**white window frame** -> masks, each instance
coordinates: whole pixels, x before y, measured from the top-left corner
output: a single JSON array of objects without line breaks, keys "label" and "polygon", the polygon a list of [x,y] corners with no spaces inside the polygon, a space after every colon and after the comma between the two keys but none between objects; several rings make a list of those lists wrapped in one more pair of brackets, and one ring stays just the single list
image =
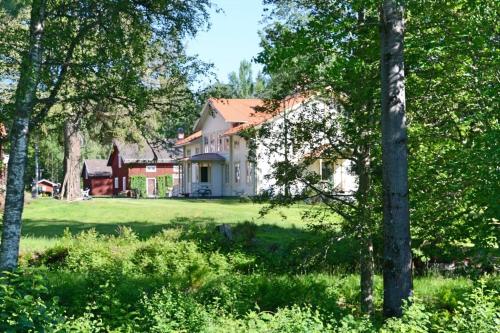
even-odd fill
[{"label": "white window frame", "polygon": [[203,139],[203,151],[206,153],[210,152],[209,151],[209,138],[208,136],[204,136]]},{"label": "white window frame", "polygon": [[126,181],[126,177],[122,177],[122,190],[125,191],[126,191],[126,187],[127,183]]},{"label": "white window frame", "polygon": [[241,180],[241,166],[240,162],[235,162],[233,167],[234,171],[234,182],[235,184],[239,184]]},{"label": "white window frame", "polygon": [[117,191],[119,188],[119,179],[120,178],[116,177],[114,179],[114,187]]},{"label": "white window frame", "polygon": [[253,179],[253,166],[254,166],[252,162],[248,161],[246,163],[246,180],[247,184],[251,184]]},{"label": "white window frame", "polygon": [[156,166],[157,165],[147,165],[146,168],[146,172],[148,173],[152,173],[157,171]]}]

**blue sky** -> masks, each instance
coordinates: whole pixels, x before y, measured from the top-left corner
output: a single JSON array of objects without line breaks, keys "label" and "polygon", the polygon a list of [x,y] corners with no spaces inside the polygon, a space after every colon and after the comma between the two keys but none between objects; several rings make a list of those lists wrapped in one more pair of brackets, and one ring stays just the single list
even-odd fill
[{"label": "blue sky", "polygon": [[[214,0],[214,3],[224,11],[220,13],[211,12],[211,26],[210,30],[201,32],[193,39],[188,40],[186,44],[187,49],[187,53],[191,55],[198,54],[200,59],[204,61],[213,63],[215,67],[214,71],[220,81],[227,82],[228,74],[233,71],[237,71],[240,61],[244,59],[251,60],[259,51],[259,39],[258,32],[263,26],[259,24],[263,10],[262,0]],[[253,63],[253,68],[254,76],[261,67]]]}]

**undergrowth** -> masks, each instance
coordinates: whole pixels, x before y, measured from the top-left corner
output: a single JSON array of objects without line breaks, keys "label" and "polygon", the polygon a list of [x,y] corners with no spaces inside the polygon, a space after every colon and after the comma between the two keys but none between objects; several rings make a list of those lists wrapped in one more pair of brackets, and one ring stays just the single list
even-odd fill
[{"label": "undergrowth", "polygon": [[[463,277],[454,278],[435,276],[417,278],[415,282],[415,296],[402,318],[383,321],[380,315],[381,303],[381,281],[377,276],[375,298],[376,314],[370,318],[363,316],[358,309],[359,290],[358,280],[347,265],[341,265],[339,256],[339,268],[325,256],[317,255],[313,265],[305,265],[308,257],[302,252],[301,243],[290,243],[287,248],[273,249],[254,245],[251,224],[234,231],[234,240],[226,240],[212,230],[197,228],[168,229],[146,240],[141,240],[129,228],[121,228],[117,236],[104,236],[90,230],[74,236],[68,233],[54,246],[42,252],[24,255],[20,271],[2,275],[0,285],[0,331],[4,332],[489,332],[495,332],[500,325],[498,293],[499,279],[495,276],[486,276],[473,280]],[[347,253],[344,248],[336,253]]]}]

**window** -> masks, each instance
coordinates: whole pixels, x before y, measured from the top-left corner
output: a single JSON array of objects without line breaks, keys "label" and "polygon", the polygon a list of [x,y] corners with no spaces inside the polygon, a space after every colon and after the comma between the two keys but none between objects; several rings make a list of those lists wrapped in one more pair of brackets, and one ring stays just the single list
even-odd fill
[{"label": "window", "polygon": [[118,177],[115,177],[114,180],[114,187],[115,189],[119,189],[119,181]]},{"label": "window", "polygon": [[201,152],[201,148],[200,147],[196,147],[195,150],[195,154],[200,154]]},{"label": "window", "polygon": [[235,149],[239,148],[240,144],[240,141],[236,139],[235,141],[234,139],[234,147]]},{"label": "window", "polygon": [[194,183],[198,181],[198,164],[192,164],[192,174],[191,172],[192,178],[192,182]]},{"label": "window", "polygon": [[210,136],[210,151],[208,152],[214,152],[215,150],[215,136],[216,135],[212,134]]},{"label": "window", "polygon": [[324,180],[330,180],[333,178],[333,174],[334,172],[332,166],[332,165],[329,161],[323,160],[322,159],[321,168],[321,179]]},{"label": "window", "polygon": [[146,166],[146,172],[156,172],[156,166],[154,165],[150,165]]},{"label": "window", "polygon": [[187,149],[186,151],[186,155],[187,157],[191,156],[191,149]]},{"label": "window", "polygon": [[223,149],[223,138],[221,134],[218,134],[218,138],[217,151],[222,151]]},{"label": "window", "polygon": [[229,183],[230,179],[230,169],[229,164],[226,163],[225,165],[224,172],[224,179],[226,184]]},{"label": "window", "polygon": [[209,167],[207,166],[201,166],[200,169],[200,182],[204,183],[208,183],[209,181]]},{"label": "window", "polygon": [[247,161],[246,166],[246,179],[247,183],[251,183],[252,182],[253,174],[253,163]]},{"label": "window", "polygon": [[225,138],[224,136],[224,142],[223,149],[224,151],[228,151],[229,149],[230,142],[230,138],[226,136]]},{"label": "window", "polygon": [[240,164],[241,163],[238,162],[234,163],[234,182],[239,184],[241,175],[240,172]]},{"label": "window", "polygon": [[126,189],[126,184],[127,186],[126,181],[126,177],[122,177],[122,190],[125,191]]},{"label": "window", "polygon": [[203,140],[204,144],[204,148],[203,148],[205,153],[208,153],[209,151],[209,140],[208,136],[204,136]]}]

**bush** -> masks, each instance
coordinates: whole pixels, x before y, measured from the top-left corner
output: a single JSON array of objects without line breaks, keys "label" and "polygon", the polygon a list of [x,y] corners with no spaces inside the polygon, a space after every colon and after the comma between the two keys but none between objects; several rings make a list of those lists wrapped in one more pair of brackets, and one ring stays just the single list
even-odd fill
[{"label": "bush", "polygon": [[[149,332],[367,332],[494,332],[499,323],[498,276],[490,277],[474,286],[470,279],[427,277],[416,281],[416,297],[406,309],[403,317],[382,323],[380,317],[368,318],[359,314],[359,278],[355,275],[337,275],[322,273],[294,274],[260,264],[259,254],[239,245],[216,242],[208,246],[201,239],[212,234],[195,229],[168,229],[146,240],[141,240],[128,228],[119,228],[117,236],[102,236],[91,230],[72,237],[68,232],[57,245],[36,256],[30,263],[30,269],[16,273],[6,273],[0,280],[0,331],[13,332],[41,331],[82,332]],[[244,244],[255,235],[253,225],[248,224],[235,229],[235,234]],[[375,306],[378,310],[381,306],[380,277],[376,278]],[[223,244],[229,248],[218,248],[218,244]]]},{"label": "bush", "polygon": [[130,179],[130,188],[135,191],[136,191],[137,195],[142,198],[146,197],[146,177],[144,176],[131,176]]},{"label": "bush", "polygon": [[57,306],[57,298],[51,297],[45,285],[43,275],[30,272],[3,272],[0,278],[0,332],[27,332],[40,331],[41,328],[46,328],[55,327],[55,325],[64,321],[61,309]]}]

